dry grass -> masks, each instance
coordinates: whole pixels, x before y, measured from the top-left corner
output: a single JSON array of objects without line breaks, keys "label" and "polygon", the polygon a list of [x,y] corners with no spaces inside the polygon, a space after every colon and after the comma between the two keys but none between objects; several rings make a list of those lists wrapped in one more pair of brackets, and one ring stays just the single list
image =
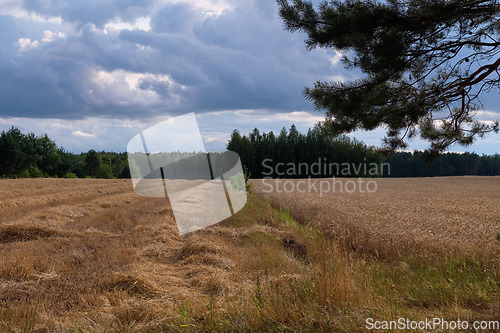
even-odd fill
[{"label": "dry grass", "polygon": [[[269,199],[276,207],[287,208],[301,221],[315,223],[320,228],[347,242],[354,249],[363,252],[369,252],[383,258],[422,253],[450,256],[462,254],[486,256],[496,258],[500,255],[500,243],[496,238],[500,231],[500,177],[451,177],[445,178],[376,179],[378,191],[371,193],[362,193],[358,191],[352,193],[340,192],[340,187],[336,187],[336,192],[324,193],[320,196],[319,185],[309,193],[285,192],[285,181],[289,183],[287,189],[297,188],[297,183],[305,180],[253,180],[255,192]],[[337,180],[346,183],[350,179]]]},{"label": "dry grass", "polygon": [[367,316],[391,319],[397,314],[417,319],[437,315],[452,319],[461,318],[496,319],[499,312],[499,270],[494,261],[458,257],[431,263],[427,258],[409,257],[383,262],[371,257],[353,256],[351,250],[336,246],[328,235],[320,232],[312,224],[308,226],[295,221],[288,210],[276,210],[267,202],[253,195],[244,209],[234,217],[220,224],[182,237],[178,235],[171,208],[165,200],[138,197],[133,193],[130,181],[112,180],[0,180],[0,332],[25,331],[49,332],[70,331],[84,332],[261,331],[362,331]]},{"label": "dry grass", "polygon": [[[264,295],[255,296],[256,291],[264,293],[270,284],[286,289],[302,283],[305,276],[313,277],[316,266],[311,264],[311,254],[307,249],[311,239],[283,223],[271,206],[252,196],[247,208],[236,218],[206,230],[180,237],[168,202],[160,199],[143,198],[133,194],[130,181],[110,180],[68,180],[39,179],[35,180],[0,180],[0,331],[23,329],[41,331],[81,330],[86,331],[136,331],[220,329],[240,329],[275,327],[278,319],[285,313],[284,321],[294,324],[300,303],[284,311],[264,315],[269,306]],[[288,302],[280,300],[282,307]]]}]

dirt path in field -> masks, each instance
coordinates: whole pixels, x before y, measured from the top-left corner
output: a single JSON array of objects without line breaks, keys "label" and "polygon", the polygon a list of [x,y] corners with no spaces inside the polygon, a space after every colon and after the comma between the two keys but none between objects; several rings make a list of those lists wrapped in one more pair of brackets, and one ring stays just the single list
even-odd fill
[{"label": "dirt path in field", "polygon": [[315,187],[307,180],[252,180],[254,191],[259,195],[269,199],[276,207],[289,208],[292,214],[306,223],[317,223],[324,229],[347,242],[352,248],[383,256],[392,256],[402,253],[428,253],[450,255],[464,253],[488,256],[500,256],[500,242],[496,239],[500,232],[500,177],[448,177],[442,178],[396,179],[364,179],[364,185],[360,185],[356,180],[343,179],[334,186],[331,179],[318,180]]}]

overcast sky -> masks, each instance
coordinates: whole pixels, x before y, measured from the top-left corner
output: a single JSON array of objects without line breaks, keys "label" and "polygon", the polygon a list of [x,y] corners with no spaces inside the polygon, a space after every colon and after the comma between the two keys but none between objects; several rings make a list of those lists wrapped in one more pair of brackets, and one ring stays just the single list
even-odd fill
[{"label": "overcast sky", "polygon": [[[207,150],[223,150],[233,128],[245,134],[255,127],[267,132],[271,130],[278,132],[284,126],[288,128],[294,123],[303,132],[323,118],[323,113],[314,111],[311,103],[303,98],[302,89],[318,80],[351,80],[355,75],[344,70],[339,62],[340,55],[332,50],[306,50],[302,34],[284,32],[274,0],[74,0],[70,1],[50,0],[0,0],[0,131],[12,126],[38,134],[47,133],[59,145],[74,153],[92,149],[125,152],[128,141],[142,129],[173,116],[193,112],[197,114]],[[452,147],[454,151],[472,151],[491,154],[500,151],[500,135],[491,135],[468,148]],[[483,120],[495,120],[500,118],[498,91],[485,98],[485,111],[478,116]],[[368,144],[380,146],[384,131],[354,133],[356,137]],[[427,146],[418,140],[413,142],[410,148],[422,149]]]}]

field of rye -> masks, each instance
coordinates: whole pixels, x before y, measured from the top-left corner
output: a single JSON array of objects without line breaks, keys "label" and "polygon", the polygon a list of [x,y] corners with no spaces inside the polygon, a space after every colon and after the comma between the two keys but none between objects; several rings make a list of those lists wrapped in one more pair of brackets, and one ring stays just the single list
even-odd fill
[{"label": "field of rye", "polygon": [[134,193],[130,180],[52,179],[0,180],[0,332],[300,332],[307,331],[364,332],[366,319],[389,320],[405,317],[414,320],[437,317],[453,320],[497,320],[500,312],[500,265],[498,251],[500,178],[378,179],[379,187],[375,194],[335,194],[319,197],[314,194],[265,193],[262,182],[255,179],[246,207],[230,219],[201,231],[179,236],[170,205],[167,200],[140,197]]},{"label": "field of rye", "polygon": [[379,257],[394,257],[401,254],[422,254],[447,256],[461,254],[498,258],[500,254],[500,242],[497,238],[500,234],[500,177],[469,177],[412,178],[406,179],[364,179],[360,184],[358,179],[335,179],[333,184],[332,179],[308,180],[253,180],[254,191],[272,202],[273,206],[289,209],[294,217],[305,223],[316,223],[317,227],[333,235],[338,240],[344,241],[355,250],[371,253]]}]

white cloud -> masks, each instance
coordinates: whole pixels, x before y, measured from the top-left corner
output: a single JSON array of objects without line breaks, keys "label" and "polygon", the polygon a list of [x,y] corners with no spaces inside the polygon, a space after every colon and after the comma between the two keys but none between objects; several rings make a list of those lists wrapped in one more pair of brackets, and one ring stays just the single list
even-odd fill
[{"label": "white cloud", "polygon": [[49,30],[45,30],[43,34],[43,36],[41,40],[43,42],[51,42],[55,40],[56,39],[61,39],[65,37],[65,34],[62,32],[58,32],[56,33]]},{"label": "white cloud", "polygon": [[[329,59],[331,64],[331,68],[334,69],[338,66],[341,59],[342,59],[343,55],[340,51],[333,49],[333,55],[326,54]],[[326,50],[323,51],[327,52]]]},{"label": "white cloud", "polygon": [[85,137],[93,138],[96,136],[90,133],[86,133],[78,130],[79,131],[75,131],[72,133],[74,136]]},{"label": "white cloud", "polygon": [[207,17],[219,16],[225,12],[232,10],[234,7],[234,1],[214,0],[161,0],[156,2],[155,9],[162,8],[173,3],[185,3],[190,5],[195,8],[202,10]]},{"label": "white cloud", "polygon": [[215,142],[213,141],[227,142],[229,137],[229,134],[224,132],[211,132],[209,133],[202,133],[203,137],[203,141],[206,143]]},{"label": "white cloud", "polygon": [[258,118],[262,122],[273,122],[282,121],[294,123],[302,123],[309,124],[313,127],[315,123],[324,120],[324,116],[318,113],[317,115],[304,111],[283,112],[277,113],[272,112],[264,110],[239,110],[234,112],[235,114],[244,118]]},{"label": "white cloud", "polygon": [[61,24],[63,20],[58,16],[42,16],[34,12],[29,12],[22,8],[22,0],[0,0],[0,15],[8,15],[26,21],[30,22],[45,23],[56,23]]},{"label": "white cloud", "polygon": [[[18,52],[22,53],[23,52],[28,51],[28,50],[37,48],[41,45],[40,44],[38,40],[33,40],[32,42],[31,38],[19,38],[17,42],[18,48]],[[56,39],[61,39],[65,37],[65,34],[62,32],[58,32],[56,33],[49,30],[45,30],[43,33],[43,36],[41,40],[44,43],[52,42]]]},{"label": "white cloud", "polygon": [[72,127],[68,125],[64,125],[56,122],[51,124],[50,123],[50,127],[58,129],[71,129]]},{"label": "white cloud", "polygon": [[32,42],[30,38],[20,38],[17,43],[19,48],[18,51],[20,52],[24,52],[30,49],[37,48],[39,45],[38,41],[36,40]]},{"label": "white cloud", "polygon": [[179,97],[175,95],[175,90],[181,90],[186,88],[174,82],[170,76],[162,74],[133,72],[119,69],[114,71],[96,70],[92,70],[90,79],[87,83],[87,92],[86,97],[88,102],[94,105],[115,105],[145,107],[163,105],[167,99],[172,104],[178,103]]},{"label": "white cloud", "polygon": [[134,23],[124,22],[118,16],[105,25],[103,31],[105,34],[110,33],[117,33],[123,30],[135,30],[150,31],[151,27],[150,23],[151,19],[150,17],[140,17],[136,19]]},{"label": "white cloud", "polygon": [[477,118],[483,120],[495,121],[500,119],[500,115],[499,112],[496,112],[485,110],[481,111],[477,111]]}]

